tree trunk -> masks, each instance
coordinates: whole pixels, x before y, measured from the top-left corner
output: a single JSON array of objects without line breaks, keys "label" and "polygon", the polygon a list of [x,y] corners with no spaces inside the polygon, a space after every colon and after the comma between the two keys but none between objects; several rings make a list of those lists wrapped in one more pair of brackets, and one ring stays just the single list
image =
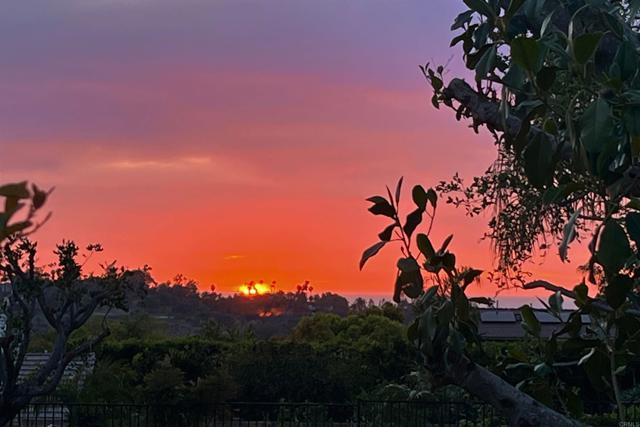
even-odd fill
[{"label": "tree trunk", "polygon": [[563,415],[542,404],[485,368],[478,365],[464,357],[447,371],[446,375],[450,381],[464,389],[471,394],[494,407],[504,415],[508,422],[510,427],[535,427],[542,426],[565,427],[573,427],[584,426],[584,424]]}]

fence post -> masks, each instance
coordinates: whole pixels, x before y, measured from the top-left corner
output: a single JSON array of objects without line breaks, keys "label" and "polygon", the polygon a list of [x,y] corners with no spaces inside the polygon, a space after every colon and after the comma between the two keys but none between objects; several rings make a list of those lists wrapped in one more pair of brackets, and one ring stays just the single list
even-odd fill
[{"label": "fence post", "polygon": [[356,427],[360,427],[360,419],[361,415],[360,408],[361,403],[360,399],[357,399],[356,402]]}]

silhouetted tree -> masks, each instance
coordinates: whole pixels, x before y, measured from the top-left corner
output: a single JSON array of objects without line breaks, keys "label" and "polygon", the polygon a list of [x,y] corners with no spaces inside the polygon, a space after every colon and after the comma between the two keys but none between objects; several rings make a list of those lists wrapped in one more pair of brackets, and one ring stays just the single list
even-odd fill
[{"label": "silhouetted tree", "polygon": [[[44,204],[47,194],[33,186],[30,192],[25,182],[0,187],[0,196],[5,197],[5,208],[0,225],[0,239],[5,241],[0,249],[0,268],[5,295],[0,307],[0,313],[5,327],[0,333],[0,425],[4,426],[25,406],[35,397],[47,395],[56,388],[68,364],[76,357],[93,347],[109,334],[105,319],[101,333],[76,345],[69,346],[70,335],[83,325],[98,308],[127,308],[127,296],[143,291],[147,280],[147,271],[128,271],[117,268],[112,264],[106,266],[103,275],[83,275],[81,264],[77,262],[78,248],[72,241],[58,245],[56,252],[58,259],[57,265],[50,272],[36,266],[36,245],[24,236],[38,227],[32,222],[36,212]],[[40,312],[55,332],[55,338],[46,363],[41,366],[33,376],[20,379],[19,373],[30,342],[33,318]],[[26,206],[28,211],[24,220],[11,224],[7,221]],[[101,251],[100,245],[89,245],[89,251]]]},{"label": "silhouetted tree", "polygon": [[[372,197],[372,213],[389,217],[394,222],[379,234],[380,241],[364,252],[361,265],[391,240],[399,240],[403,245],[395,296],[403,293],[417,301],[420,311],[409,331],[411,339],[418,344],[436,383],[453,383],[500,409],[513,426],[553,425],[561,427],[578,424],[569,417],[580,417],[585,390],[567,380],[577,372],[616,404],[621,422],[625,416],[618,377],[630,368],[626,361],[640,358],[637,336],[640,319],[639,291],[640,195],[638,160],[640,134],[638,5],[634,2],[618,1],[513,0],[509,1],[465,0],[468,9],[457,17],[451,29],[459,32],[451,43],[462,45],[464,62],[476,77],[472,85],[459,78],[444,79],[444,67],[423,67],[424,74],[434,89],[433,105],[455,109],[457,119],[469,119],[475,131],[484,126],[495,138],[498,156],[489,170],[466,187],[458,176],[437,186],[452,204],[465,207],[471,217],[490,209],[489,236],[494,242],[499,261],[494,279],[501,287],[521,283],[524,289],[546,289],[552,293],[546,310],[565,325],[548,339],[540,338],[540,324],[529,306],[521,309],[524,327],[537,344],[537,351],[524,355],[511,353],[506,366],[517,367],[522,374],[517,388],[505,380],[508,372],[491,372],[483,366],[473,299],[465,296],[465,290],[479,272],[459,267],[446,239],[438,250],[431,244],[428,233],[416,236],[418,252],[411,253],[412,234],[425,215],[432,221],[438,198],[435,191],[414,187],[412,197],[416,207],[401,224],[397,211],[399,194]],[[538,251],[552,248],[555,240],[561,260],[567,260],[570,243],[587,242],[590,256],[583,268],[584,282],[569,288],[541,281],[527,282],[520,267]],[[579,308],[567,319],[561,316],[563,298],[571,298]],[[585,340],[582,316],[590,317],[593,336]],[[435,286],[423,291],[423,268]],[[587,282],[593,286],[593,297],[589,296]],[[565,333],[567,345],[558,338]]]}]

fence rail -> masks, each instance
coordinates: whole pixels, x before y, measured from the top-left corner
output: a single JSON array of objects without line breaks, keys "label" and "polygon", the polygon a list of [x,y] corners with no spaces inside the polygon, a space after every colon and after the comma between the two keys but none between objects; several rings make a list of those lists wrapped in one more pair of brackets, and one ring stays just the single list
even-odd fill
[{"label": "fence rail", "polygon": [[12,422],[11,427],[436,427],[490,427],[506,425],[490,406],[471,402],[372,402],[368,401],[345,404],[313,403],[234,403],[212,404],[205,408],[130,404],[96,404],[36,403],[23,410]]},{"label": "fence rail", "polygon": [[[353,403],[340,404],[324,403],[274,403],[264,402],[218,403],[202,407],[166,406],[137,404],[35,403],[24,409],[11,423],[10,427],[437,427],[506,427],[506,421],[489,405],[472,401],[433,401],[417,402],[395,401],[360,401]],[[640,419],[640,404],[627,405],[627,421],[638,423]],[[614,415],[608,414],[610,421],[615,419]]]}]

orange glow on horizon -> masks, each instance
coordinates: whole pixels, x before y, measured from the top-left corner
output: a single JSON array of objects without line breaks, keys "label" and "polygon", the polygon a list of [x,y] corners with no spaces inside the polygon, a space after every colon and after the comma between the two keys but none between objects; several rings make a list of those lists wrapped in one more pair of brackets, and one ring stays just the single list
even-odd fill
[{"label": "orange glow on horizon", "polygon": [[265,284],[261,281],[262,282],[255,283],[252,281],[241,285],[238,289],[239,293],[245,296],[250,297],[258,295],[264,295],[268,293],[273,293],[275,289],[275,281],[269,286]]},{"label": "orange glow on horizon", "polygon": [[[435,0],[426,7],[418,2],[331,2],[300,2],[285,0],[273,6],[249,7],[243,2],[208,2],[167,0],[162,2],[102,1],[99,8],[87,2],[48,2],[46,13],[23,2],[14,2],[19,18],[39,25],[11,25],[6,28],[15,47],[3,55],[3,81],[0,183],[28,180],[44,188],[56,188],[43,209],[54,216],[32,237],[38,241],[40,265],[55,261],[55,244],[69,238],[82,246],[99,242],[106,250],[86,264],[84,272],[100,274],[102,262],[136,269],[149,264],[154,281],[166,284],[179,273],[193,280],[202,290],[249,298],[276,292],[271,280],[278,280],[278,291],[293,292],[309,278],[315,293],[334,292],[342,295],[392,298],[400,247],[389,243],[360,272],[358,263],[363,251],[378,241],[378,235],[388,224],[386,219],[369,214],[366,199],[405,177],[401,207],[403,219],[412,209],[411,184],[433,186],[458,172],[468,183],[491,165],[496,155],[492,134],[482,131],[477,135],[449,109],[435,110],[424,95],[430,92],[416,64],[425,59],[450,66],[451,76],[469,76],[458,48],[450,49],[450,20],[465,7],[462,2]],[[490,242],[482,239],[491,213],[470,217],[442,200],[430,239],[438,245],[453,232],[451,247],[461,265],[490,271],[496,260]],[[575,268],[589,259],[587,249],[575,243],[570,254],[573,264],[561,262],[555,248],[525,267],[532,277],[571,287],[581,280]],[[484,278],[470,290],[473,295],[494,295],[498,289]],[[500,295],[530,296],[547,294],[511,290]],[[251,278],[268,278],[264,283],[247,281]]]}]

